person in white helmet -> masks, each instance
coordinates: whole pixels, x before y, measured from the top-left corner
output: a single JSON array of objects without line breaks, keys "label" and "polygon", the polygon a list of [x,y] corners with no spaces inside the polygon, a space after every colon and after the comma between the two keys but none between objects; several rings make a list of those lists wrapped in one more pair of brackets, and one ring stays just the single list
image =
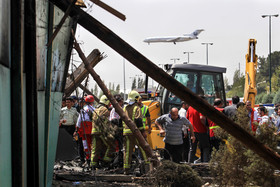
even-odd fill
[{"label": "person in white helmet", "polygon": [[[139,144],[139,143],[128,126],[123,121],[123,126],[124,146],[124,174],[128,174],[133,171],[130,171],[132,158],[132,153],[135,146],[136,145],[138,146],[142,154],[145,161],[145,164],[148,165],[149,163],[145,152]],[[141,109],[140,108],[137,104],[138,101],[141,97],[139,93],[137,91],[133,90],[128,95],[128,105],[125,106],[123,110],[128,116],[131,120],[135,122],[136,125],[143,135],[144,133],[145,135],[145,130],[143,125]]]}]

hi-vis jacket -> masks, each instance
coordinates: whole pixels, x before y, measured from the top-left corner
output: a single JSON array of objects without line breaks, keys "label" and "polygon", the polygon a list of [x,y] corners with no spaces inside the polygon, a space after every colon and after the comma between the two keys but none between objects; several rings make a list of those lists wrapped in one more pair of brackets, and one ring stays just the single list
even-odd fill
[{"label": "hi-vis jacket", "polygon": [[[136,123],[135,120],[140,119],[141,119],[141,122],[142,120],[142,115],[141,110],[137,104],[138,103],[133,103],[135,104],[125,106],[123,110],[127,114],[130,119]],[[128,126],[123,122],[123,135],[128,135],[132,134],[132,132]],[[138,126],[139,131],[140,130],[144,130],[143,121],[142,124],[143,125]]]},{"label": "hi-vis jacket", "polygon": [[94,135],[101,134],[102,134],[102,125],[110,125],[109,120],[110,113],[108,109],[104,106],[102,105],[93,112],[92,121],[92,130],[91,134],[96,134]]}]

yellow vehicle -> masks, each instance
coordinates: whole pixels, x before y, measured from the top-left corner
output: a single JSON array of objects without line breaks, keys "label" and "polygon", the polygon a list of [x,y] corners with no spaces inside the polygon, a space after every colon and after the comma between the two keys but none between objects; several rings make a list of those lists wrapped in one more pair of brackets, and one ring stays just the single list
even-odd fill
[{"label": "yellow vehicle", "polygon": [[[195,64],[174,64],[172,65],[165,65],[167,72],[178,81],[187,87],[195,93],[200,95],[204,95],[208,102],[212,105],[216,98],[220,98],[224,101],[226,101],[224,86],[223,75],[226,71],[226,68],[223,68],[214,66]],[[146,106],[149,106],[149,110],[151,115],[152,125],[152,131],[150,135],[148,135],[148,142],[153,149],[159,149],[164,148],[164,144],[163,139],[154,123],[157,117],[158,117],[169,112],[172,107],[180,108],[181,99],[177,98],[174,94],[169,91],[161,86],[160,85],[158,90],[156,93],[157,96],[152,100],[148,100],[143,102]]]},{"label": "yellow vehicle", "polygon": [[256,49],[256,45],[257,41],[254,39],[249,39],[248,54],[246,54],[246,61],[245,78],[244,97],[244,102],[249,101],[247,100],[251,101],[252,108],[254,108],[255,102],[255,98],[257,94],[256,83],[256,82],[257,62],[258,58],[256,54],[255,55]]}]

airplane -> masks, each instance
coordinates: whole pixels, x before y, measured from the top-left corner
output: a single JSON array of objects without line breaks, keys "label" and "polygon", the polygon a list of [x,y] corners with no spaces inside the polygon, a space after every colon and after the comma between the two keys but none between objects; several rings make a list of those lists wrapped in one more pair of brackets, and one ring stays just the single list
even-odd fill
[{"label": "airplane", "polygon": [[145,42],[149,44],[151,43],[160,42],[174,42],[172,43],[176,44],[176,42],[180,42],[189,41],[194,39],[198,39],[198,37],[197,37],[200,33],[201,32],[205,30],[201,29],[198,29],[193,32],[194,33],[188,34],[184,34],[181,36],[171,36],[155,37],[151,37],[147,38],[142,42]]}]

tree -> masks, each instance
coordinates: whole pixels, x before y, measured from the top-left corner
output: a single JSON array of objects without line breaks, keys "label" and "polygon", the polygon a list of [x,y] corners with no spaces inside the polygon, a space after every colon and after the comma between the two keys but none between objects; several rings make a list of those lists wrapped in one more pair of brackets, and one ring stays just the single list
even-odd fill
[{"label": "tree", "polygon": [[94,91],[93,89],[93,93],[96,97],[98,94],[98,86],[95,82]]},{"label": "tree", "polygon": [[136,78],[134,76],[133,80],[131,90],[134,90],[136,87]]},{"label": "tree", "polygon": [[112,88],[112,85],[110,81],[109,84],[108,88],[111,92]]},{"label": "tree", "polygon": [[278,90],[278,91],[275,95],[273,101],[274,104],[280,103],[280,90]]},{"label": "tree", "polygon": [[265,95],[264,95],[262,99],[262,103],[272,103],[274,97],[274,93],[270,93]]},{"label": "tree", "polygon": [[231,88],[230,84],[229,86],[229,81],[227,77],[225,75],[224,77],[224,86],[226,91],[230,90]]},{"label": "tree", "polygon": [[280,72],[280,65],[275,71],[275,72],[272,77],[271,80],[272,93],[273,92],[277,92],[280,88],[280,76],[279,78]]},{"label": "tree", "polygon": [[116,87],[116,93],[118,93],[119,95],[120,91],[120,85],[119,83]]},{"label": "tree", "polygon": [[112,89],[114,92],[115,90],[115,86],[113,82]]},{"label": "tree", "polygon": [[229,92],[228,91],[226,96],[229,97],[236,96],[236,95],[240,97],[243,97],[244,93],[245,77],[242,73],[240,76],[240,71],[238,70],[237,69],[234,73],[232,89]]}]

